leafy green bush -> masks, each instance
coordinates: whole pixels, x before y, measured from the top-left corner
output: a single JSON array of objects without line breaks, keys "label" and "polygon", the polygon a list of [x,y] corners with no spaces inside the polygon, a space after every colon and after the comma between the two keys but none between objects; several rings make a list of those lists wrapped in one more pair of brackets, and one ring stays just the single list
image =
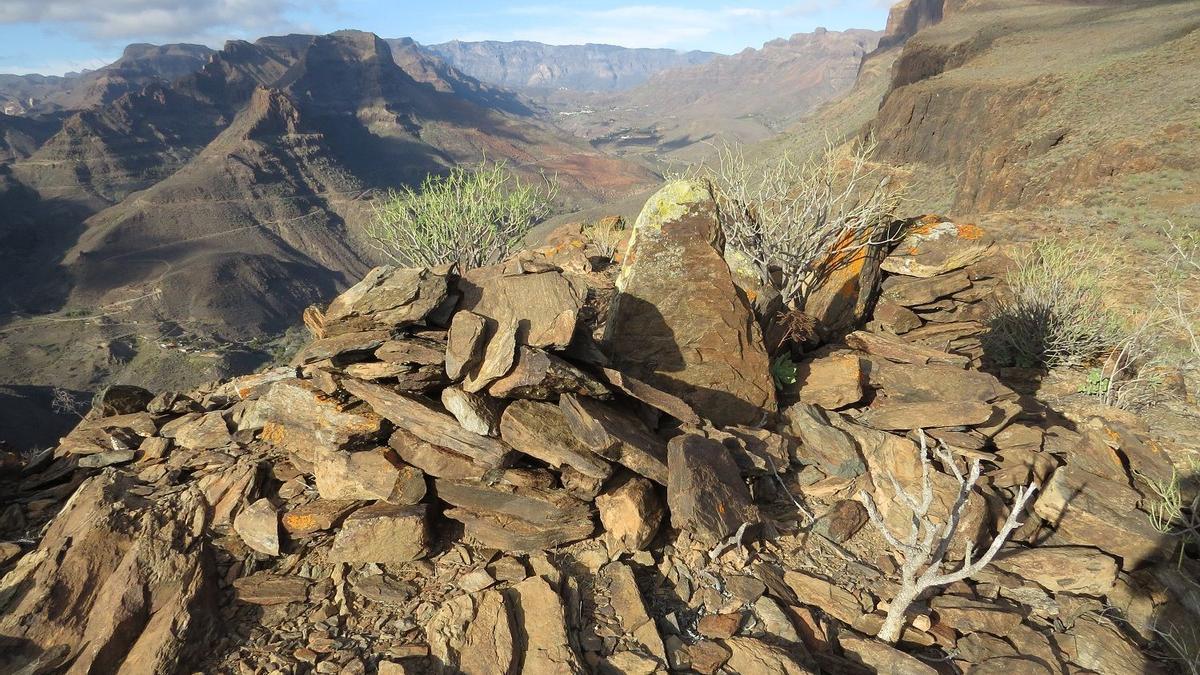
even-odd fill
[{"label": "leafy green bush", "polygon": [[1104,306],[1101,285],[1107,262],[1095,249],[1075,244],[1056,242],[1041,242],[1017,259],[1015,270],[1006,278],[1013,294],[1000,304],[989,320],[989,331],[984,339],[985,349],[991,359],[1001,366],[1039,367],[1076,367],[1089,365],[1111,353],[1123,340],[1119,318]]},{"label": "leafy green bush", "polygon": [[792,359],[790,353],[784,352],[774,359],[771,366],[771,372],[776,388],[781,390],[788,386],[796,383],[798,374],[798,366]]},{"label": "leafy green bush", "polygon": [[366,230],[376,248],[391,261],[404,266],[431,266],[457,262],[463,270],[502,262],[534,225],[548,215],[557,190],[550,180],[541,185],[522,182],[503,162],[483,162],[473,166],[452,168],[448,176],[428,176],[417,191],[409,187],[391,192],[375,206],[375,220]]}]

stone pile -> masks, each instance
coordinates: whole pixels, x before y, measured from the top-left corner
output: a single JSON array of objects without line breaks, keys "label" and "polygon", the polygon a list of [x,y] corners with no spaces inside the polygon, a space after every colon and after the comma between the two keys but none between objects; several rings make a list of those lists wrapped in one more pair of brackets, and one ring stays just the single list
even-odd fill
[{"label": "stone pile", "polygon": [[[1184,572],[1164,560],[1173,549],[1148,519],[1146,480],[1170,478],[1172,461],[1135,420],[1099,409],[1058,410],[979,370],[986,308],[1003,290],[1004,259],[977,228],[930,217],[910,224],[905,239],[857,280],[877,302],[856,330],[800,359],[796,384],[776,392],[759,318],[725,262],[714,202],[703,184],[671,183],[646,204],[616,270],[570,230],[495,267],[471,270],[378,268],[329,304],[304,312],[313,339],[286,365],[178,395],[111,386],[59,447],[23,463],[0,463],[9,497],[0,514],[0,639],[0,670],[96,672],[380,673],[933,672],[938,661],[968,673],[1155,672],[1141,649],[1162,617],[1187,621],[1198,608],[1180,600]],[[987,470],[964,510],[954,550],[991,536],[1015,488],[1034,479],[1045,485],[1021,528],[985,573],[921,599],[898,646],[873,640],[895,589],[895,560],[869,521],[859,495],[871,494],[888,523],[901,532],[910,516],[889,476],[911,491],[920,481],[919,432]],[[934,518],[946,519],[958,486],[943,467],[933,475]]]}]

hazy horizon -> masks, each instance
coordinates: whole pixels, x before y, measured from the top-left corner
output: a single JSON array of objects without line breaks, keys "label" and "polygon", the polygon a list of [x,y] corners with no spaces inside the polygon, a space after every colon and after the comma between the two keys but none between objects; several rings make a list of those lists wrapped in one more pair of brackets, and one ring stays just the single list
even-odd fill
[{"label": "hazy horizon", "polygon": [[443,5],[412,2],[389,3],[384,0],[323,0],[311,3],[280,0],[128,0],[112,8],[98,8],[71,0],[9,0],[0,9],[0,74],[53,76],[101,67],[117,60],[128,43],[194,43],[220,49],[225,41],[291,33],[324,34],[352,26],[388,38],[410,37],[426,45],[457,40],[535,41],[553,45],[604,44],[633,48],[668,48],[682,51],[699,50],[730,54],[779,38],[824,27],[829,30],[883,29],[891,0],[813,0],[726,5],[712,0],[699,0],[686,6],[666,4],[616,4],[590,1],[578,2],[571,7],[543,4],[512,5],[475,0]]}]

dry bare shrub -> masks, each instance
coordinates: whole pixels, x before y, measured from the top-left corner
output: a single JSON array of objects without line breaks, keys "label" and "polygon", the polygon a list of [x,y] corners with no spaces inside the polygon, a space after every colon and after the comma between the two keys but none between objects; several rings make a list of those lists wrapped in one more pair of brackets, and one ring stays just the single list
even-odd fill
[{"label": "dry bare shrub", "polygon": [[87,406],[76,394],[62,387],[55,387],[52,391],[50,404],[53,412],[64,415],[72,415],[82,419]]},{"label": "dry bare shrub", "polygon": [[603,256],[611,262],[615,257],[622,240],[628,233],[624,225],[624,221],[619,218],[608,217],[600,220],[584,228],[581,233],[589,243]]},{"label": "dry bare shrub", "polygon": [[855,259],[853,252],[892,240],[890,229],[901,200],[898,189],[868,159],[875,145],[869,140],[855,144],[845,158],[830,144],[823,154],[801,161],[786,153],[759,163],[750,163],[739,148],[727,146],[719,151],[716,165],[703,171],[715,188],[727,244],[743,256],[763,283],[778,289],[786,306],[801,310],[808,295],[840,265]]},{"label": "dry bare shrub", "polygon": [[886,618],[876,637],[893,644],[900,638],[907,609],[925,590],[951,584],[974,576],[990,563],[1013,531],[1022,524],[1018,520],[1038,486],[1035,481],[1017,490],[1008,516],[989,546],[978,559],[973,560],[974,550],[969,544],[964,552],[962,565],[955,571],[945,573],[941,571],[957,528],[962,519],[970,496],[981,475],[981,462],[976,458],[971,461],[967,476],[961,472],[950,452],[942,445],[938,445],[936,452],[943,466],[951,471],[959,484],[959,491],[945,524],[938,524],[929,516],[934,494],[926,435],[918,429],[922,472],[921,493],[918,497],[905,490],[892,472],[885,472],[895,494],[912,513],[909,531],[902,535],[894,534],[886,523],[870,493],[862,491],[860,496],[866,507],[871,521],[897,553],[901,563],[899,588],[890,603]]},{"label": "dry bare shrub", "polygon": [[367,232],[375,248],[391,261],[404,266],[432,266],[456,262],[463,270],[503,262],[536,223],[548,216],[558,188],[549,180],[537,185],[523,182],[502,162],[485,162],[476,165],[455,167],[445,176],[428,176],[417,191],[408,186],[393,192],[375,205],[375,217]]}]

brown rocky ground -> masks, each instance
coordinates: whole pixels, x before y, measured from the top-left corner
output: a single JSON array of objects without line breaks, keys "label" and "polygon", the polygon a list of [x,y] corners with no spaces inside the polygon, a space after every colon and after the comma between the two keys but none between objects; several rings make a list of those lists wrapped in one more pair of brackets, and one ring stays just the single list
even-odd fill
[{"label": "brown rocky ground", "polygon": [[[652,198],[615,266],[567,228],[545,246],[480,271],[376,269],[330,304],[304,312],[313,337],[289,365],[179,393],[110,387],[56,449],[25,460],[2,454],[0,524],[0,667],[16,672],[409,673],[654,673],[1152,673],[1169,671],[1160,632],[1196,625],[1195,551],[1151,527],[1152,483],[1190,467],[1187,452],[1133,414],[1099,405],[1041,373],[990,370],[980,338],[989,304],[1003,296],[1006,259],[980,229],[932,217],[910,224],[909,235],[880,264],[834,276],[828,297],[867,297],[870,301],[805,306],[831,324],[857,318],[861,328],[805,353],[793,384],[776,391],[766,364],[781,347],[723,261],[712,205],[703,186],[675,182]],[[898,533],[910,514],[895,489],[919,493],[922,432],[951,454],[933,467],[931,519],[944,523],[957,491],[952,464],[981,463],[983,476],[966,498],[954,545],[989,542],[1017,488],[1035,479],[1041,487],[1015,533],[983,573],[920,596],[895,647],[873,638],[897,589],[897,554],[866,515],[866,494]],[[655,299],[670,284],[671,302]]]}]

